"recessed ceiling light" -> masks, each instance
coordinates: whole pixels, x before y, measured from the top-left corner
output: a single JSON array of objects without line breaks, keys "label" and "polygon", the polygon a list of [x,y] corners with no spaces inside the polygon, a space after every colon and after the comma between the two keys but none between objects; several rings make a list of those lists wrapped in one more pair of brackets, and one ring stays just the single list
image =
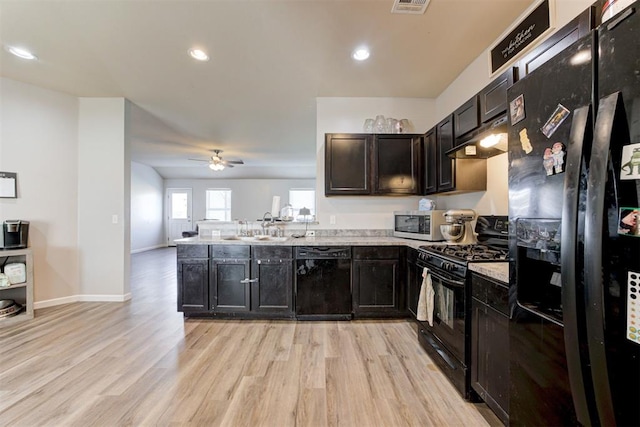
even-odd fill
[{"label": "recessed ceiling light", "polygon": [[353,59],[360,61],[363,61],[369,58],[370,54],[369,50],[365,47],[360,47],[355,50],[352,54]]},{"label": "recessed ceiling light", "polygon": [[210,59],[206,52],[200,49],[194,48],[193,48],[189,50],[189,55],[193,58],[199,61],[207,61]]},{"label": "recessed ceiling light", "polygon": [[8,52],[9,52],[18,57],[29,60],[35,60],[38,58],[33,54],[26,49],[15,47],[10,47],[7,47]]}]

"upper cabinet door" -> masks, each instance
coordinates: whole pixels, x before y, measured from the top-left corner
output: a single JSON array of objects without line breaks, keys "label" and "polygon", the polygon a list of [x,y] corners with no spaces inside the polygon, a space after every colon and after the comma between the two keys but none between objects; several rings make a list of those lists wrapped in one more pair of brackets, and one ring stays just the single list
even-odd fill
[{"label": "upper cabinet door", "polygon": [[512,67],[507,70],[488,85],[479,93],[480,112],[480,116],[482,123],[486,123],[507,111],[507,88],[511,86],[516,79],[516,68]]},{"label": "upper cabinet door", "polygon": [[519,72],[519,78],[526,76],[573,43],[587,34],[599,24],[600,19],[595,7],[591,6],[547,39],[541,44],[526,55],[522,57],[518,64]]},{"label": "upper cabinet door", "polygon": [[455,161],[444,153],[454,147],[454,122],[453,115],[450,115],[438,123],[436,135],[437,143],[437,160],[438,164],[437,187],[437,191],[441,192],[453,190],[455,186],[454,174],[455,170]]},{"label": "upper cabinet door", "polygon": [[424,153],[424,194],[432,194],[437,192],[438,163],[439,165],[438,156],[438,151],[436,135],[437,131],[435,126],[424,135],[424,145],[423,149]]},{"label": "upper cabinet door", "polygon": [[325,134],[325,195],[362,195],[371,194],[371,174],[370,170],[371,164],[371,150],[373,135],[369,134]]},{"label": "upper cabinet door", "polygon": [[421,149],[422,135],[392,135],[376,135],[374,141],[374,165],[373,190],[374,194],[397,194],[416,195],[420,194]]},{"label": "upper cabinet door", "polygon": [[478,97],[474,95],[472,98],[463,104],[453,112],[455,127],[455,137],[457,138],[477,128],[480,124],[478,110]]}]

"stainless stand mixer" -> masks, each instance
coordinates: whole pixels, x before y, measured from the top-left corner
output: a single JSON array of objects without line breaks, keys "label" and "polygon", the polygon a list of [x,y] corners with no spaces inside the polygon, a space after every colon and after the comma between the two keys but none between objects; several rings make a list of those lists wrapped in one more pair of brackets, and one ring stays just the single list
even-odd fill
[{"label": "stainless stand mixer", "polygon": [[475,211],[468,209],[451,209],[453,210],[448,210],[443,214],[447,223],[440,226],[442,234],[448,242],[459,244],[476,244],[477,240],[471,223],[476,217]]}]

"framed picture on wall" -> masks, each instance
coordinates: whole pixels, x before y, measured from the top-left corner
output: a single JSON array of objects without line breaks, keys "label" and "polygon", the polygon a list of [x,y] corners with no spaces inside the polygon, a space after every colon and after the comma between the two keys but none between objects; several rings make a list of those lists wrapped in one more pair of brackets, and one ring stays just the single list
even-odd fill
[{"label": "framed picture on wall", "polygon": [[0,172],[0,198],[17,198],[17,173],[5,172]]}]

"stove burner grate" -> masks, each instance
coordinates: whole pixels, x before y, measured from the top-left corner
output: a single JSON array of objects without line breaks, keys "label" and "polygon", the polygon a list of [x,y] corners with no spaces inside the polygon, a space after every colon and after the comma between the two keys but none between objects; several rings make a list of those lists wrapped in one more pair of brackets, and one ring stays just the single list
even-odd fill
[{"label": "stove burner grate", "polygon": [[423,246],[420,248],[429,252],[442,255],[464,261],[500,261],[507,260],[508,251],[505,249],[494,249],[487,246],[477,244],[475,245],[445,245]]}]

